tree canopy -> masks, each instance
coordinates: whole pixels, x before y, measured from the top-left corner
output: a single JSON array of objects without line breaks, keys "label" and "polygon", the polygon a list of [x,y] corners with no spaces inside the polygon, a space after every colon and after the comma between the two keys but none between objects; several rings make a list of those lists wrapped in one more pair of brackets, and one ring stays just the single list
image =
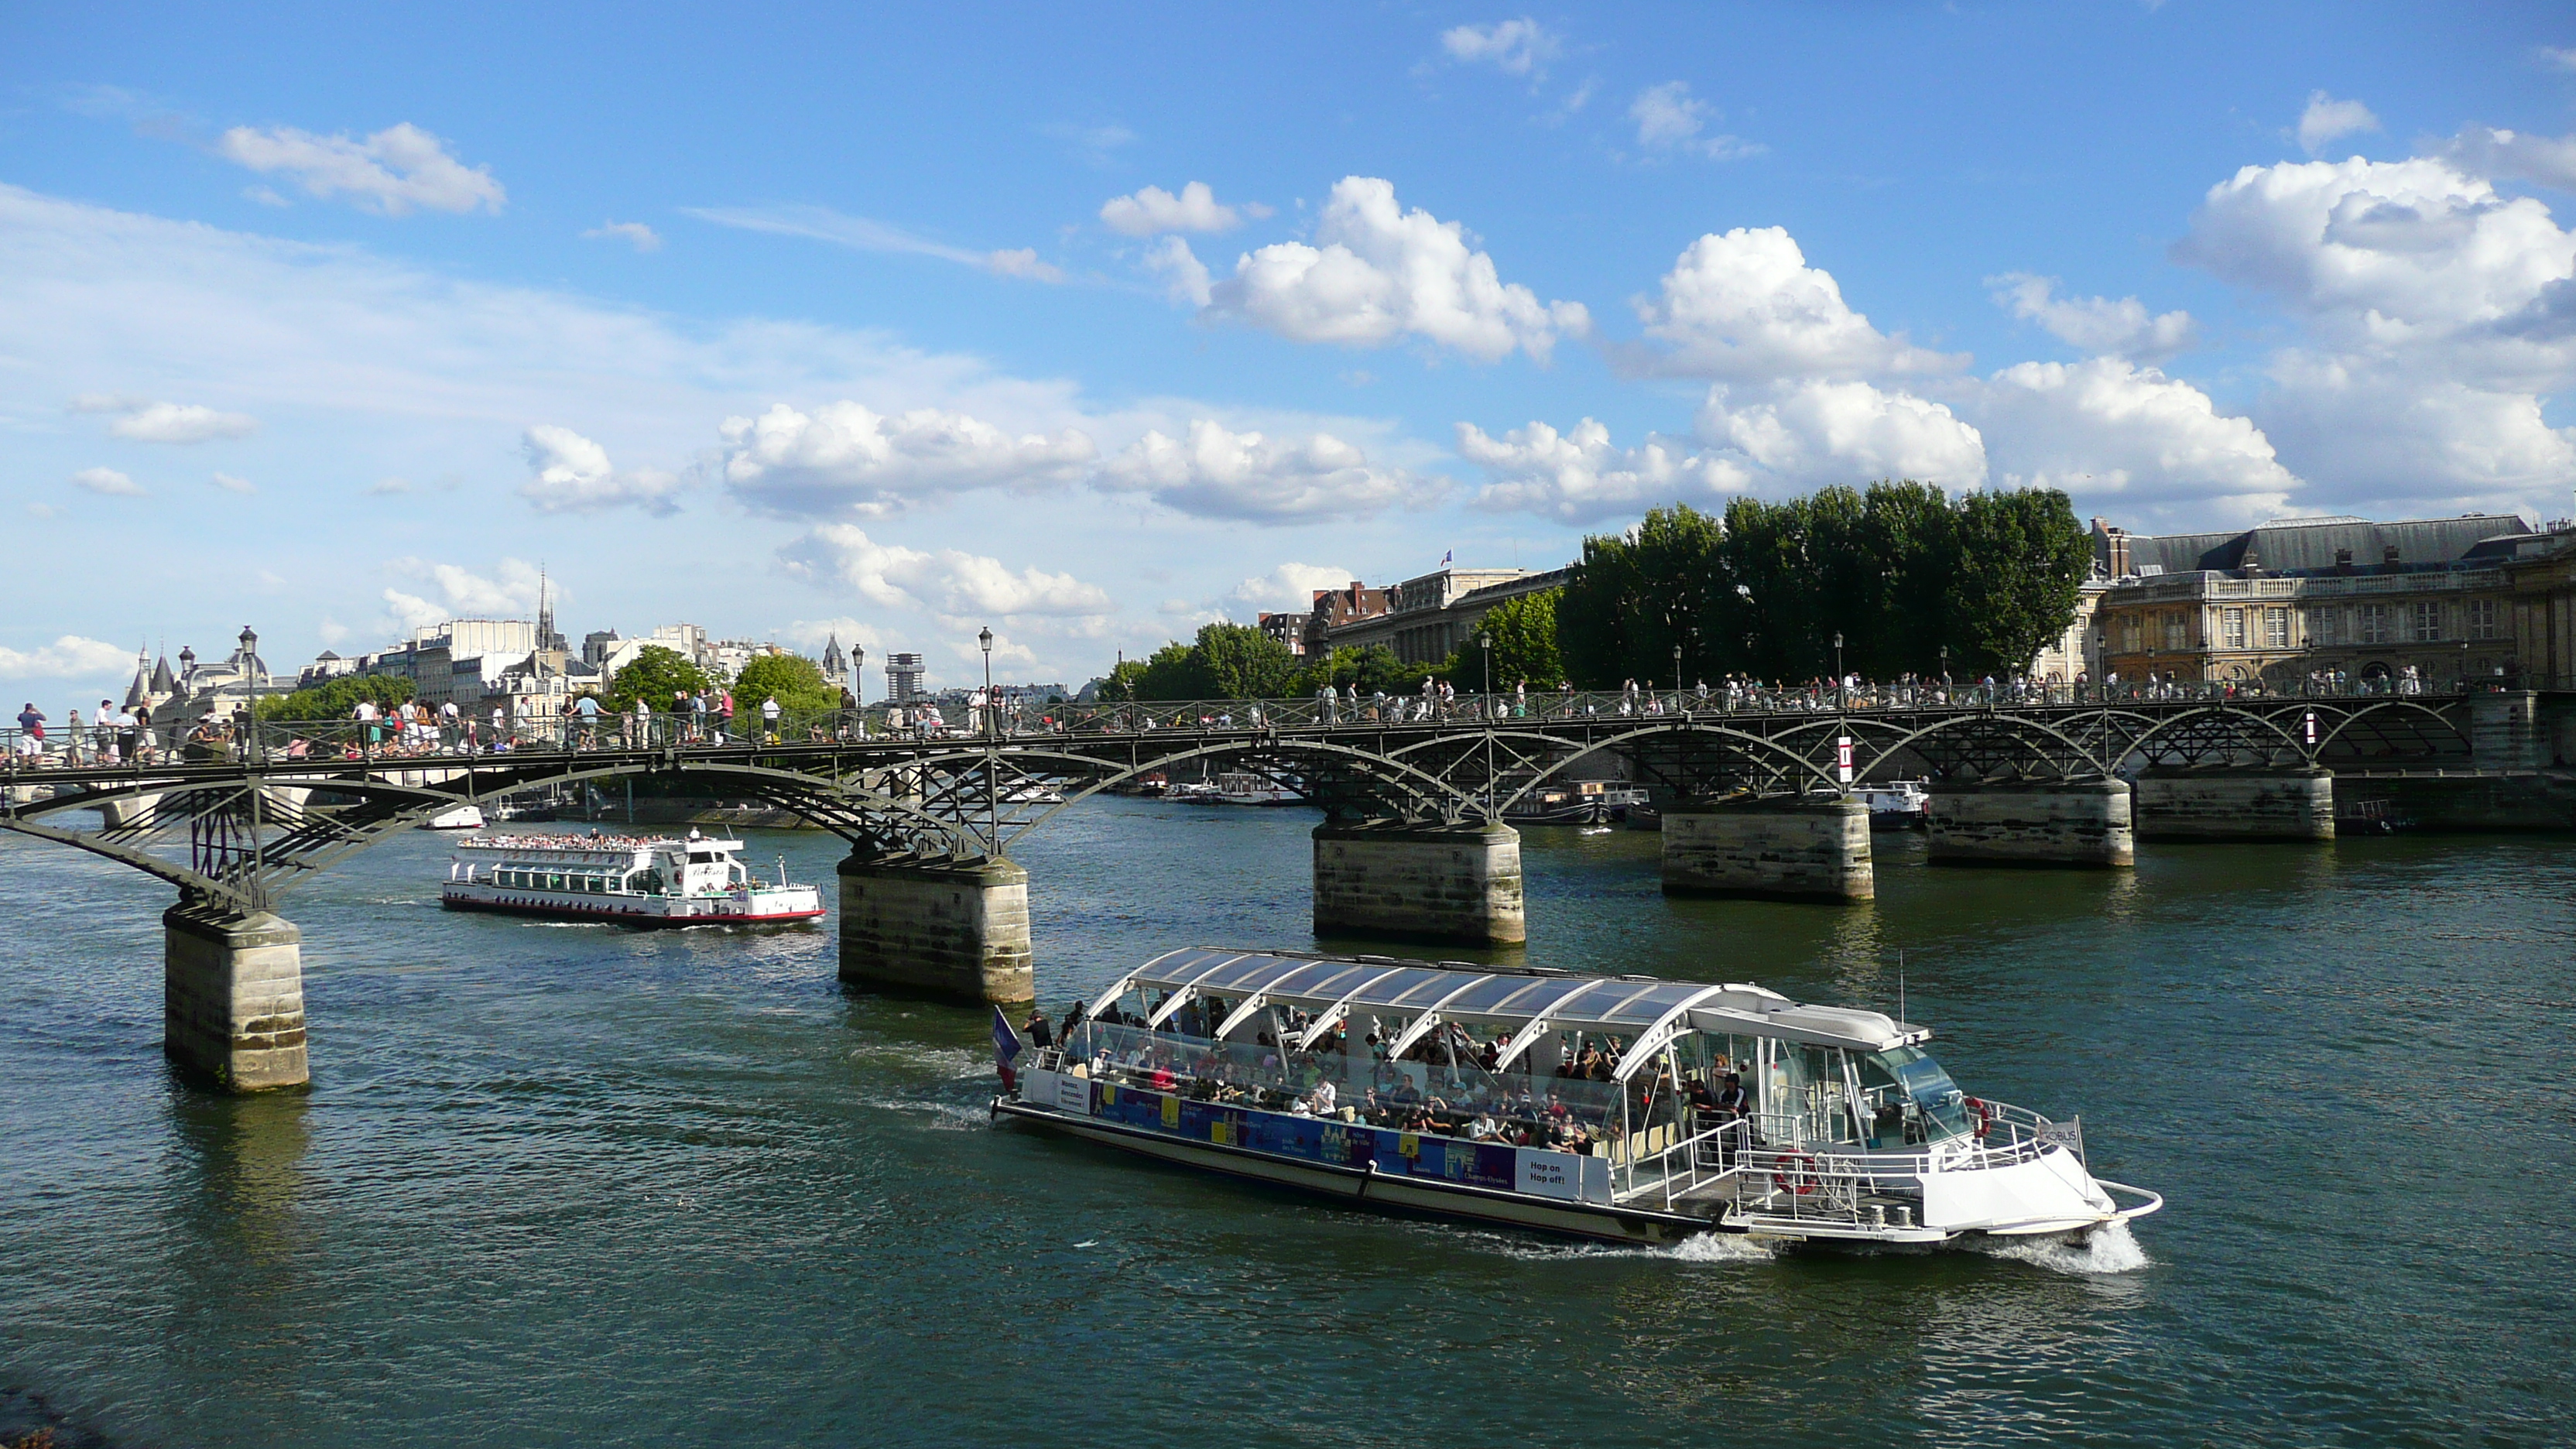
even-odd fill
[{"label": "tree canopy", "polygon": [[609,705],[620,712],[631,710],[640,697],[658,711],[669,711],[677,693],[695,693],[712,685],[708,675],[689,659],[664,645],[645,645],[613,676],[605,698]]},{"label": "tree canopy", "polygon": [[1778,503],[1738,498],[1717,518],[1682,505],[1654,511],[1626,535],[1590,538],[1557,610],[1559,640],[1575,683],[1611,689],[1628,679],[1673,681],[1676,645],[1683,680],[1740,671],[1771,680],[1815,677],[1835,669],[1837,634],[1843,668],[1876,678],[1940,672],[1944,645],[1954,675],[2019,669],[2071,621],[2091,548],[2065,494],[2054,490],[1976,491],[1952,499],[1935,487],[1907,481],[1828,490]]},{"label": "tree canopy", "polygon": [[756,710],[764,699],[775,697],[783,709],[791,711],[821,711],[839,708],[840,691],[825,681],[816,662],[796,655],[761,655],[745,665],[731,684],[738,706]]},{"label": "tree canopy", "polygon": [[396,676],[374,675],[346,675],[279,697],[260,699],[255,708],[255,717],[262,720],[299,721],[346,718],[361,699],[372,700],[380,709],[410,701],[416,693],[413,681]]},{"label": "tree canopy", "polygon": [[1557,609],[1564,590],[1551,589],[1512,598],[1488,611],[1479,622],[1475,637],[1454,656],[1444,671],[1452,685],[1462,691],[1484,689],[1488,676],[1485,646],[1477,640],[1491,639],[1490,681],[1494,690],[1507,693],[1522,682],[1535,689],[1553,689],[1566,675],[1559,643]]},{"label": "tree canopy", "polygon": [[1191,643],[1171,642],[1143,661],[1125,661],[1104,682],[1099,697],[1108,701],[1273,698],[1290,693],[1297,670],[1296,656],[1256,627],[1216,621],[1202,627]]}]

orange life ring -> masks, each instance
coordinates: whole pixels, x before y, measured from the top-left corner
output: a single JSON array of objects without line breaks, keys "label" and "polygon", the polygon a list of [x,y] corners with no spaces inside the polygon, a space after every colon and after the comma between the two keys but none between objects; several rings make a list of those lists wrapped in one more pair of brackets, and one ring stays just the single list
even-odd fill
[{"label": "orange life ring", "polygon": [[1974,1135],[1980,1142],[1989,1136],[1993,1120],[1993,1110],[1991,1104],[1975,1097],[1965,1097],[1963,1103],[1977,1114],[1977,1124],[1974,1131]]},{"label": "orange life ring", "polygon": [[1812,1155],[1797,1151],[1792,1151],[1783,1155],[1779,1168],[1771,1175],[1776,1188],[1798,1196],[1812,1195],[1817,1189],[1818,1183]]}]

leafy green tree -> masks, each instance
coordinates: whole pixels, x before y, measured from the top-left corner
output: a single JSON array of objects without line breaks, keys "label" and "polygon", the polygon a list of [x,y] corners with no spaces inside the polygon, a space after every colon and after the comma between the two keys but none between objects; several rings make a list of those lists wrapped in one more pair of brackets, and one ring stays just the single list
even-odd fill
[{"label": "leafy green tree", "polygon": [[413,681],[402,677],[377,675],[359,676],[352,675],[339,677],[285,696],[259,700],[254,713],[260,720],[299,721],[347,718],[361,699],[372,700],[380,709],[410,701],[416,693]]},{"label": "leafy green tree", "polygon": [[2076,519],[2068,496],[2057,489],[1970,493],[1958,501],[1956,551],[1946,602],[1954,673],[2000,672],[2024,667],[2045,643],[2063,632],[2071,620],[2092,555],[2089,537]]},{"label": "leafy green tree", "polygon": [[1418,678],[1384,644],[1363,647],[1343,646],[1314,657],[1292,678],[1286,693],[1296,697],[1311,697],[1328,684],[1345,692],[1355,687],[1362,696],[1403,692],[1410,683],[1418,683]]},{"label": "leafy green tree", "polygon": [[1220,622],[1202,626],[1193,645],[1212,698],[1241,699],[1277,698],[1286,694],[1296,669],[1296,657],[1282,644],[1254,626]]},{"label": "leafy green tree", "polygon": [[1102,681],[1096,697],[1103,702],[1118,703],[1130,702],[1146,698],[1140,691],[1147,672],[1146,661],[1121,660]]},{"label": "leafy green tree", "polygon": [[739,708],[758,709],[763,700],[774,696],[784,710],[792,712],[814,712],[838,709],[840,701],[839,690],[824,681],[817,663],[795,655],[766,655],[755,658],[745,665],[731,685]]},{"label": "leafy green tree", "polygon": [[[620,712],[631,710],[638,698],[646,699],[656,711],[669,711],[676,693],[695,693],[712,685],[708,676],[694,662],[670,648],[647,644],[613,676],[605,700],[608,706]],[[743,692],[736,690],[738,703]]]},{"label": "leafy green tree", "polygon": [[1137,677],[1134,698],[1145,700],[1182,700],[1208,697],[1212,691],[1194,647],[1174,641],[1158,650],[1145,661]]},{"label": "leafy green tree", "polygon": [[1671,509],[1655,509],[1624,535],[1587,537],[1583,555],[1555,607],[1558,642],[1566,675],[1580,688],[1617,689],[1624,680],[1669,677],[1674,645],[1681,645],[1685,675],[1722,673],[1738,656],[1733,644],[1746,613],[1719,553],[1724,534],[1719,519],[1679,503]]},{"label": "leafy green tree", "polygon": [[[1491,640],[1490,678],[1494,689],[1506,693],[1524,681],[1533,689],[1553,689],[1566,675],[1558,641],[1557,609],[1564,590],[1552,589],[1515,597],[1488,611],[1479,622],[1475,636]],[[1472,640],[1459,654],[1449,680],[1460,690],[1484,689],[1488,674],[1485,647]]]}]

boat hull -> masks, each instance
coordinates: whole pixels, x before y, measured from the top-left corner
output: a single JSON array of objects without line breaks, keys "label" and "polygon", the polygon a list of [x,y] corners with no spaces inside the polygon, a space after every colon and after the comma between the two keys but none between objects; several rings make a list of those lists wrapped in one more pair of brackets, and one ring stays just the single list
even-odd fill
[{"label": "boat hull", "polygon": [[695,912],[684,915],[650,907],[640,902],[612,899],[596,902],[555,901],[514,896],[480,896],[450,890],[441,894],[443,908],[535,918],[607,923],[644,928],[670,928],[711,925],[780,925],[816,920],[826,913],[819,904],[806,908],[756,913]]},{"label": "boat hull", "polygon": [[1556,1200],[1280,1156],[1258,1150],[1184,1138],[1094,1118],[1077,1117],[1040,1105],[1001,1097],[991,1109],[999,1117],[1116,1150],[1234,1178],[1292,1189],[1370,1210],[1509,1227],[1561,1237],[1638,1246],[1670,1246],[1703,1232],[1737,1231],[1709,1219],[1637,1209]]}]

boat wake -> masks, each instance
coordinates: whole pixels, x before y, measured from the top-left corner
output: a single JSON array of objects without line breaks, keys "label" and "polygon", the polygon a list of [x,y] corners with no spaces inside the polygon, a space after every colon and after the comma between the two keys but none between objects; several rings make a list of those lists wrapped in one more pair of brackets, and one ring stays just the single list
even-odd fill
[{"label": "boat wake", "polygon": [[1977,1249],[1993,1256],[2067,1274],[2083,1276],[2103,1276],[2130,1273],[2152,1265],[2154,1261],[2136,1240],[2127,1221],[2110,1223],[2073,1242],[2057,1239],[1985,1239]]},{"label": "boat wake", "polygon": [[1653,1259],[1695,1264],[1744,1264],[1773,1262],[1778,1252],[1776,1246],[1735,1233],[1702,1232],[1671,1246],[1626,1246],[1610,1244],[1541,1244],[1499,1235],[1478,1235],[1507,1256],[1528,1261],[1589,1261],[1609,1259]]}]

